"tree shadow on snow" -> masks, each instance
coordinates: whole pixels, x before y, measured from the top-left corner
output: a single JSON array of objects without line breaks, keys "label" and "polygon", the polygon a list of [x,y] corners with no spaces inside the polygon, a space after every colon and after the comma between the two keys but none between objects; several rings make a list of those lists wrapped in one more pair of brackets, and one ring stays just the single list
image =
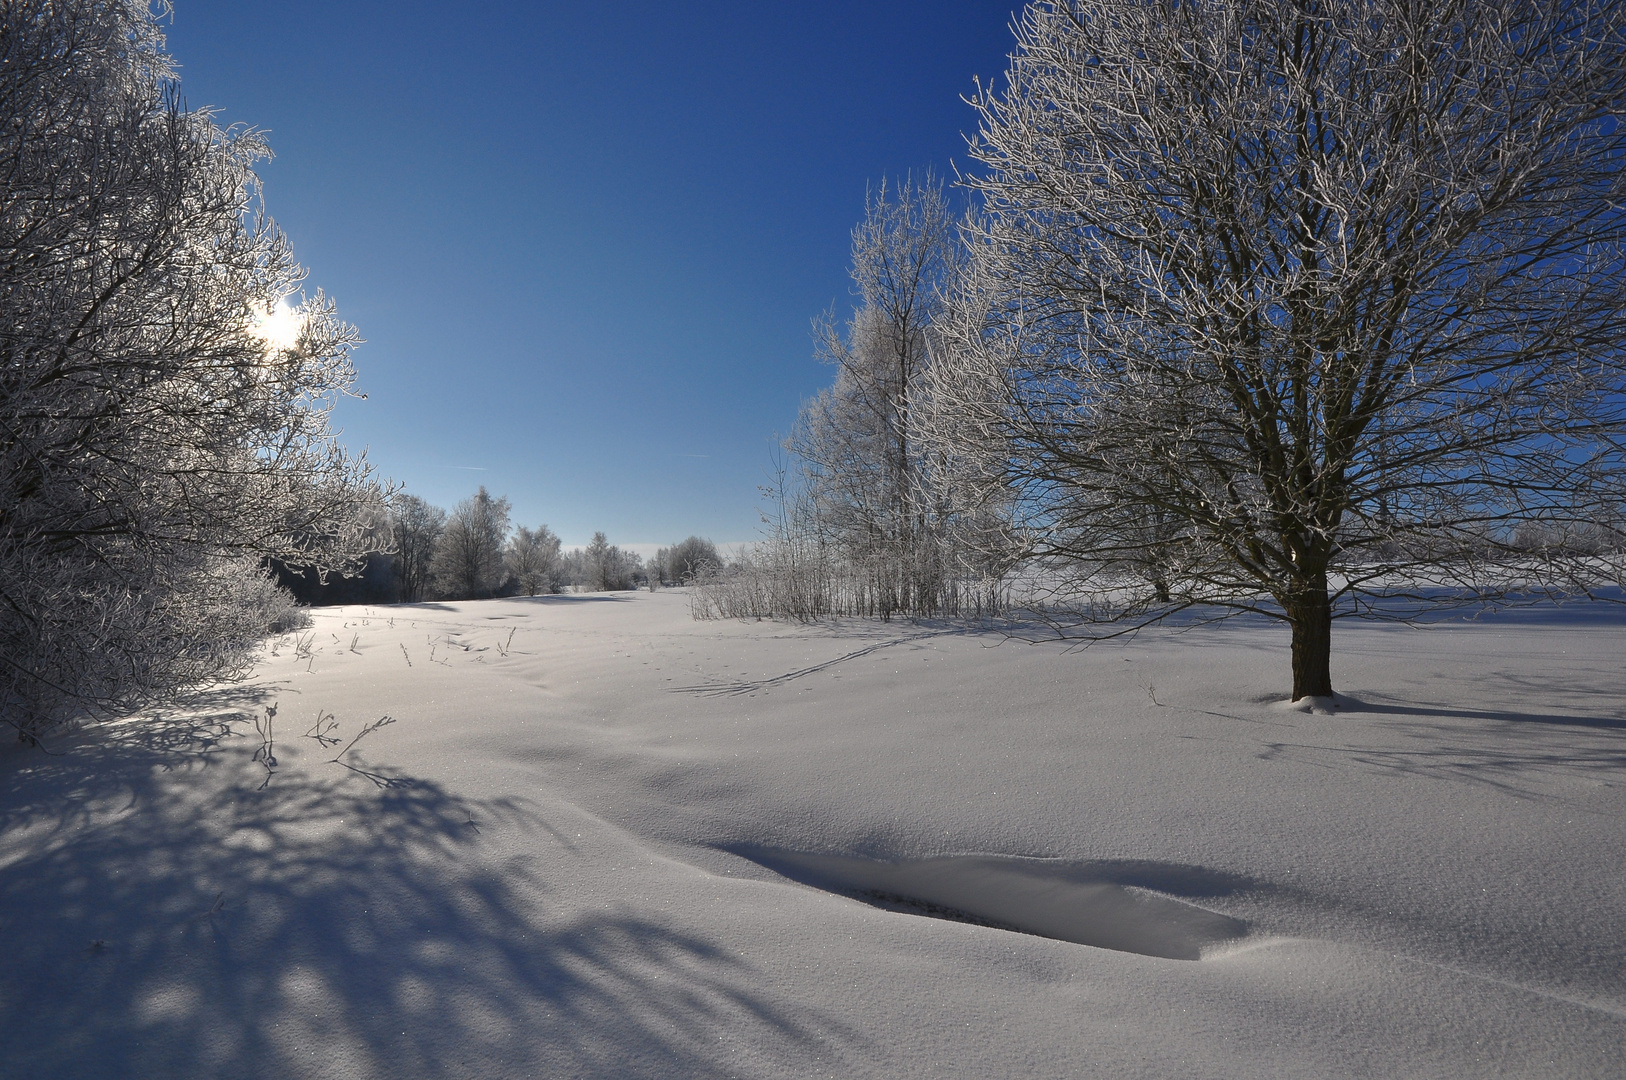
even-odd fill
[{"label": "tree shadow on snow", "polygon": [[[1510,596],[1493,605],[1456,600],[1442,590],[1432,598],[1362,596],[1363,617],[1353,617],[1347,598],[1338,605],[1334,633],[1359,626],[1365,629],[1415,630],[1464,628],[1529,629],[1548,627],[1558,629],[1626,628],[1626,593],[1618,589],[1600,590],[1596,597],[1557,601],[1539,596]],[[919,625],[950,629],[958,627],[1034,644],[1062,641],[1085,647],[1100,641],[1158,640],[1160,636],[1181,637],[1196,629],[1211,633],[1192,636],[1203,644],[1233,644],[1238,632],[1279,634],[1284,648],[1290,631],[1273,602],[1261,600],[1262,611],[1238,611],[1221,606],[1196,605],[1147,622],[1135,617],[1094,619],[1061,606],[1053,611],[1015,611],[1004,617],[981,620],[913,620]],[[1231,631],[1231,637],[1216,636],[1218,630]]]},{"label": "tree shadow on snow", "polygon": [[1532,712],[1341,697],[1338,715],[1379,717],[1380,728],[1352,734],[1351,742],[1341,745],[1281,741],[1265,743],[1257,756],[1264,760],[1284,758],[1316,763],[1346,762],[1372,771],[1484,785],[1520,798],[1543,800],[1553,797],[1550,783],[1576,780],[1626,782],[1626,720],[1615,717],[1565,713]]},{"label": "tree shadow on snow", "polygon": [[498,865],[478,852],[482,829],[535,831],[540,850],[551,827],[522,803],[464,799],[431,782],[403,779],[380,786],[341,771],[281,769],[264,790],[227,714],[187,721],[109,725],[59,757],[19,748],[0,753],[0,926],[7,943],[0,992],[13,1019],[0,1030],[0,1061],[16,1076],[447,1077],[515,1075],[723,1076],[717,1035],[755,1031],[760,1042],[801,1058],[844,1037],[801,1010],[795,1015],[737,989],[750,971],[717,943],[627,913],[549,919],[541,861],[528,857]]},{"label": "tree shadow on snow", "polygon": [[[1626,716],[1590,715],[1571,712],[1524,711],[1484,708],[1472,705],[1460,706],[1386,701],[1369,694],[1358,699],[1340,695],[1340,712],[1425,719],[1440,719],[1471,722],[1480,721],[1498,724],[1570,727],[1626,732]],[[1596,697],[1602,704],[1618,704],[1619,699],[1606,690],[1571,687],[1565,690],[1566,695]],[[1511,683],[1534,682],[1499,673]]]}]

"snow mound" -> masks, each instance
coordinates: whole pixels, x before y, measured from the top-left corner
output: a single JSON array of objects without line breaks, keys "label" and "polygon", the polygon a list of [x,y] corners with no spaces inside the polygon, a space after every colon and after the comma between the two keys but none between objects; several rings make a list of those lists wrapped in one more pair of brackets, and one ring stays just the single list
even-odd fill
[{"label": "snow mound", "polygon": [[1098,868],[1063,861],[991,855],[965,855],[892,862],[844,856],[757,849],[736,852],[790,879],[895,910],[934,917],[973,922],[1089,946],[1169,959],[1198,960],[1216,947],[1247,935],[1247,923],[1158,893],[1108,880]]},{"label": "snow mound", "polygon": [[1274,704],[1276,709],[1312,715],[1335,715],[1341,707],[1347,707],[1346,701],[1340,695],[1328,696],[1319,696],[1309,695],[1295,700],[1283,700]]}]

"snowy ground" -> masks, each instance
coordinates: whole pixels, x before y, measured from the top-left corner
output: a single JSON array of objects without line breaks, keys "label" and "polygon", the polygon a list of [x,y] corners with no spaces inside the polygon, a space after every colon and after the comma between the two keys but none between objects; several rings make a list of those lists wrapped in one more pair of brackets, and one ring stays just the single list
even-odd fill
[{"label": "snowy ground", "polygon": [[[1514,614],[1423,629],[1344,624],[1335,629],[1334,682],[1351,698],[1332,716],[1280,708],[1288,665],[1280,630],[1238,623],[1079,649],[917,624],[693,623],[685,595],[665,592],[318,611],[308,657],[286,642],[249,683],[205,695],[187,722],[111,724],[53,757],[9,746],[0,756],[0,1075],[7,1077],[888,1077],[1619,1076],[1626,1048],[1626,621],[1615,609]],[[344,742],[386,715],[345,757],[304,733],[329,714]],[[272,705],[275,770],[253,759]],[[995,926],[920,917],[958,910]],[[1000,928],[1023,924],[1069,941]]]}]

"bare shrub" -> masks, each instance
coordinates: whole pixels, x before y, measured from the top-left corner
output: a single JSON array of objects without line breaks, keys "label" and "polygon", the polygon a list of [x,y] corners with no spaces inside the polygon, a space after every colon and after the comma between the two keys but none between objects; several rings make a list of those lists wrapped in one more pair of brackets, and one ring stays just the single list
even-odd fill
[{"label": "bare shrub", "polygon": [[[705,568],[694,576],[690,609],[696,618],[786,618],[805,620],[837,616],[889,618],[897,614],[895,580],[888,566],[861,562],[824,537],[813,518],[816,513],[805,490],[787,490],[783,463],[769,492],[774,510],[768,538],[747,547],[725,566]],[[1001,617],[1011,612],[1012,598],[1004,558],[990,540],[983,547],[956,544],[954,561],[939,569],[929,600],[932,607],[908,614],[958,618]]]}]

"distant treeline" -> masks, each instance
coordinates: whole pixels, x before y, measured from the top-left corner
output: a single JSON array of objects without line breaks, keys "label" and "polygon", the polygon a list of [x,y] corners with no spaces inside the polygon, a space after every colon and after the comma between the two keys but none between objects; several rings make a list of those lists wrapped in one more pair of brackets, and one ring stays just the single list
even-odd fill
[{"label": "distant treeline", "polygon": [[395,494],[375,526],[381,550],[369,556],[361,572],[351,576],[327,575],[281,562],[270,564],[278,581],[305,604],[385,603],[472,599],[578,591],[614,591],[685,583],[707,568],[722,566],[713,542],[694,536],[658,552],[649,560],[610,543],[601,531],[584,547],[564,550],[558,537],[546,524],[531,528],[511,525],[509,499],[492,495],[483,487],[448,512],[412,494]]}]

